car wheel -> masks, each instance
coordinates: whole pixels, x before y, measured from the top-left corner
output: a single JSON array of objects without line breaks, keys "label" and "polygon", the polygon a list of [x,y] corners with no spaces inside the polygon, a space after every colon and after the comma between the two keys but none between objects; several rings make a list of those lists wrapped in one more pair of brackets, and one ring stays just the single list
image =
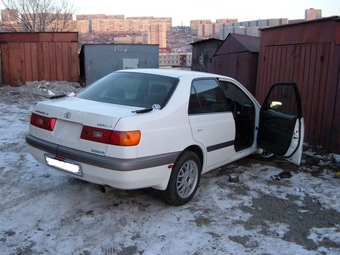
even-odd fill
[{"label": "car wheel", "polygon": [[253,154],[256,159],[264,161],[268,161],[272,160],[275,156],[275,154],[265,150],[264,151],[263,149],[261,153],[257,153]]},{"label": "car wheel", "polygon": [[183,205],[189,202],[195,194],[199,185],[201,173],[201,163],[197,155],[190,151],[186,151],[181,154],[175,163],[173,167],[169,182],[164,196],[165,200],[171,204],[178,206]]}]

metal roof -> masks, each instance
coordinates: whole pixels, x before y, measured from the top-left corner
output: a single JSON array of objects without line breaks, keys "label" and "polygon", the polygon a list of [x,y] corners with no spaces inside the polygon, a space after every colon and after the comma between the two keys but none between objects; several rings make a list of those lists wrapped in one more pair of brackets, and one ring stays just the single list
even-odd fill
[{"label": "metal roof", "polygon": [[300,22],[275,26],[266,27],[258,29],[261,31],[266,30],[275,29],[279,27],[284,27],[295,26],[305,24],[319,22],[332,20],[336,22],[340,22],[340,16],[329,16],[331,17],[326,17],[317,19],[309,20],[303,20]]},{"label": "metal roof", "polygon": [[229,53],[244,52],[248,51],[249,52],[254,52],[258,53],[259,52],[260,42],[260,37],[238,34],[230,33],[219,48],[217,50],[214,56],[227,54]]},{"label": "metal roof", "polygon": [[190,45],[198,44],[201,43],[205,43],[209,41],[215,41],[222,42],[224,41],[219,39],[213,38],[209,38],[205,39],[197,41],[190,43]]}]

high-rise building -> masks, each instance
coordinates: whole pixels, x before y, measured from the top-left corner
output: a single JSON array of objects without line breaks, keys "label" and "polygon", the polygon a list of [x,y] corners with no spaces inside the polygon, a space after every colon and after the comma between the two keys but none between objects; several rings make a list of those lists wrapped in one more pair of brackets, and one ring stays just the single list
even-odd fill
[{"label": "high-rise building", "polygon": [[166,24],[164,23],[153,22],[149,27],[148,36],[148,43],[151,44],[159,44],[160,49],[161,48],[165,48],[166,46]]},{"label": "high-rise building", "polygon": [[144,16],[140,17],[128,17],[125,19],[130,20],[136,21],[142,23],[144,20],[144,23],[154,22],[154,21],[164,23],[166,24],[166,27],[167,31],[170,31],[172,26],[172,18],[170,17],[166,17],[156,18],[152,16]]},{"label": "high-rise building", "polygon": [[207,19],[202,19],[200,20],[191,20],[190,23],[190,28],[194,30],[198,30],[198,26],[204,24],[211,24],[211,20]]},{"label": "high-rise building", "polygon": [[311,9],[306,9],[305,12],[305,19],[308,20],[318,19],[322,17],[322,11],[323,10],[319,9],[309,8]]},{"label": "high-rise building", "polygon": [[223,27],[220,27],[220,34],[219,39],[223,40],[227,37],[229,33],[243,34],[245,35],[256,36],[260,36],[260,31],[258,30],[265,27],[283,25],[288,24],[288,19],[286,18],[281,18],[279,19],[270,19],[256,20],[246,21],[240,22],[230,23]]},{"label": "high-rise building", "polygon": [[209,23],[211,24],[199,24],[198,27],[198,36],[202,37],[206,37],[218,35],[219,33],[219,24],[213,23]]},{"label": "high-rise building", "polygon": [[200,37],[211,37],[218,36],[221,28],[227,26],[227,25],[237,21],[237,19],[217,19],[215,23],[210,20],[191,20],[190,23],[190,28],[194,30],[197,30],[197,35]]}]

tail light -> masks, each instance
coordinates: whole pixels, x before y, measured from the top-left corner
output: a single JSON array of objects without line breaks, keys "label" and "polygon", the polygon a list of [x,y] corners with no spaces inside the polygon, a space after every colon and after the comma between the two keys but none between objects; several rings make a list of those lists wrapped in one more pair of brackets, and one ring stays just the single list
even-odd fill
[{"label": "tail light", "polygon": [[141,137],[141,132],[139,131],[115,131],[102,129],[93,127],[85,126],[84,126],[82,130],[81,137],[79,138],[86,140],[102,143],[115,145],[122,146],[131,146],[138,145],[139,142]]},{"label": "tail light", "polygon": [[104,143],[108,143],[111,135],[112,130],[106,130],[92,127],[84,126],[81,133],[81,139],[88,140],[96,142]]},{"label": "tail light", "polygon": [[112,131],[112,133],[110,139],[109,144],[123,146],[131,146],[138,145],[141,137],[141,132],[139,131]]},{"label": "tail light", "polygon": [[34,113],[32,113],[30,121],[30,124],[36,127],[44,129],[49,131],[53,131],[56,123],[57,118],[51,118],[44,116],[39,115]]}]

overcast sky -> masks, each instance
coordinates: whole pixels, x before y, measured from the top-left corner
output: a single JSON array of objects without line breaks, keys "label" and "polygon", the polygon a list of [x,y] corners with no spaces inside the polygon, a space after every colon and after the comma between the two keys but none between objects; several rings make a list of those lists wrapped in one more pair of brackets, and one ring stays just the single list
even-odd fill
[{"label": "overcast sky", "polygon": [[322,16],[325,17],[336,15],[340,16],[340,0],[281,0],[277,1],[273,0],[238,0],[234,1],[222,0],[171,0],[167,1],[147,0],[129,0],[125,1],[105,0],[73,0],[78,9],[77,14],[122,14],[126,17],[144,16],[165,17],[172,17],[173,26],[183,25],[190,26],[190,20],[199,19],[209,19],[213,21],[220,18],[236,18],[241,21],[276,18],[303,19],[305,10],[311,8],[322,10]]}]

